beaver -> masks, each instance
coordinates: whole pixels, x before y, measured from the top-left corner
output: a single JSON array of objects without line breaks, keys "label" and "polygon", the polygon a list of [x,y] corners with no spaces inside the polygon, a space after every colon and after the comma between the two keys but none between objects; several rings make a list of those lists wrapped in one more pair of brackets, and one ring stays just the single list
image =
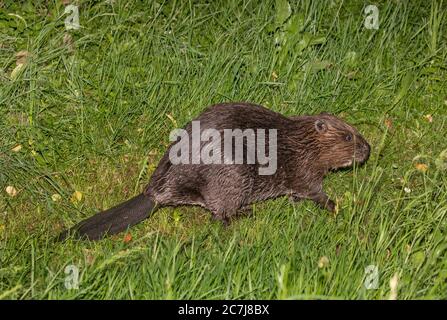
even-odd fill
[{"label": "beaver", "polygon": [[[183,131],[184,136],[194,134],[194,123],[200,123],[200,134],[211,128],[215,134],[230,129],[243,131],[251,128],[255,138],[264,142],[264,150],[268,149],[272,160],[276,160],[276,169],[264,174],[259,170],[266,167],[266,162],[261,160],[259,151],[250,160],[247,155],[242,163],[231,161],[214,161],[210,163],[196,157],[195,163],[190,160],[207,145],[207,141],[200,141],[198,150],[191,147],[195,142],[185,143],[186,162],[173,161],[173,155],[178,155],[179,136],[171,144],[161,159],[148,184],[142,193],[131,199],[112,208],[86,219],[60,235],[57,239],[62,240],[72,234],[79,238],[94,240],[100,239],[106,235],[119,233],[149,217],[159,208],[165,206],[198,205],[210,210],[213,218],[227,225],[233,217],[250,212],[250,205],[256,202],[281,196],[288,196],[294,201],[310,199],[323,208],[333,212],[336,205],[323,190],[323,180],[329,171],[365,163],[370,156],[370,145],[355,128],[337,117],[328,113],[287,117],[259,105],[248,103],[224,103],[210,106],[193,121],[187,124]],[[223,136],[217,136],[218,147],[210,153],[214,160],[228,160],[222,151]],[[247,154],[253,149],[246,134],[239,143]],[[230,156],[236,154],[236,143],[231,149]],[[260,129],[268,129],[268,133],[261,135]]]}]

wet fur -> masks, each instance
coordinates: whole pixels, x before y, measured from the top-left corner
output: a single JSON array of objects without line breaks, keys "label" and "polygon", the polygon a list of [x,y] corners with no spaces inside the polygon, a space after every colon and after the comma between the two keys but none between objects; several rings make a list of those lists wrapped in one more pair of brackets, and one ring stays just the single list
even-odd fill
[{"label": "wet fur", "polygon": [[[329,171],[350,166],[355,162],[361,164],[368,159],[370,151],[369,145],[356,129],[337,117],[326,113],[320,115],[287,117],[258,105],[247,103],[225,103],[208,107],[196,120],[200,121],[201,129],[213,128],[222,132],[225,129],[277,129],[277,171],[272,175],[258,175],[259,164],[239,164],[235,165],[217,164],[187,164],[173,165],[169,159],[169,151],[173,144],[166,151],[138,202],[128,204],[129,208],[138,207],[147,212],[134,215],[135,219],[126,215],[129,223],[122,223],[117,227],[112,223],[98,223],[96,218],[94,227],[90,229],[88,219],[72,229],[77,235],[92,239],[98,239],[107,233],[116,233],[148,217],[155,207],[187,205],[199,205],[209,210],[213,218],[228,224],[230,219],[249,209],[251,204],[255,202],[286,195],[295,200],[310,199],[329,211],[335,211],[335,205],[323,190],[323,179]],[[191,137],[191,122],[185,128]],[[140,202],[147,202],[155,205],[145,206]]]}]

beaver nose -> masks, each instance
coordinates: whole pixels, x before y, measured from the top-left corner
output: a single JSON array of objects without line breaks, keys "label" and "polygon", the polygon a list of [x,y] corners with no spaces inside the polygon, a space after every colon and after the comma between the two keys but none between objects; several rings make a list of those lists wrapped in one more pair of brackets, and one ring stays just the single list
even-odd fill
[{"label": "beaver nose", "polygon": [[370,152],[370,146],[366,141],[364,145],[363,146],[363,147],[365,151],[365,152],[369,154]]},{"label": "beaver nose", "polygon": [[365,141],[365,142],[362,147],[363,149],[363,151],[365,155],[365,161],[369,158],[370,152],[371,149],[369,144]]}]

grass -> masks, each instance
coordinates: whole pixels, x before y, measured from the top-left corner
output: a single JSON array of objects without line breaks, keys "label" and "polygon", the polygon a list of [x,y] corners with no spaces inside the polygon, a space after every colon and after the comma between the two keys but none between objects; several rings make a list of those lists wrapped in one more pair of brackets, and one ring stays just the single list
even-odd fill
[{"label": "grass", "polygon": [[[0,1],[0,299],[387,299],[390,295],[390,278],[397,276],[397,299],[447,299],[447,157],[445,139],[447,134],[446,1],[290,1],[290,12],[286,1],[152,1],[145,4],[135,1],[78,1],[81,29],[65,31],[64,7],[60,1]],[[163,209],[150,219],[132,229],[130,242],[121,234],[95,243],[71,241],[55,244],[52,239],[66,227],[141,192],[168,144],[170,131],[187,123],[209,104],[226,101],[252,101],[287,115],[331,111],[356,126],[372,145],[372,156],[364,167],[330,174],[324,183],[329,195],[337,199],[339,211],[334,217],[309,202],[294,204],[283,198],[254,205],[254,217],[240,219],[227,228],[210,221],[207,211],[190,207]],[[379,30],[364,28],[364,7],[373,3],[379,8]],[[378,266],[378,289],[368,291],[364,285],[366,266]],[[64,285],[67,265],[79,268],[79,289],[67,289]],[[16,53],[26,49],[25,63],[18,69]]]}]

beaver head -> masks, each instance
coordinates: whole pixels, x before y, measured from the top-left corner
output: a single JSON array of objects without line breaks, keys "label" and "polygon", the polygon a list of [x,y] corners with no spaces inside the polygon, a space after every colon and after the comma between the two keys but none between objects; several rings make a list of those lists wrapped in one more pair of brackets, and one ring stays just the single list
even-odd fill
[{"label": "beaver head", "polygon": [[314,128],[317,134],[316,138],[319,143],[320,149],[320,153],[319,157],[322,165],[327,169],[335,169],[349,167],[355,164],[363,164],[369,158],[370,152],[370,145],[354,127],[333,115],[327,113],[323,113],[315,117]]}]

